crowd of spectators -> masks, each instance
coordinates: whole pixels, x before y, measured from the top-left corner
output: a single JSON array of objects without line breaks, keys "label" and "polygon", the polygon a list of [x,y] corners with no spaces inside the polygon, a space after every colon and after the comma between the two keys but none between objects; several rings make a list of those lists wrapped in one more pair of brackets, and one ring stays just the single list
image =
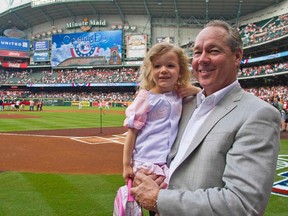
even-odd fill
[{"label": "crowd of spectators", "polygon": [[[51,71],[44,70],[40,72],[33,73],[32,71],[11,72],[4,70],[0,70],[0,84],[44,84],[58,84],[81,83],[115,83],[136,82],[139,75],[139,71],[134,68],[122,68],[120,69],[74,69],[56,70],[55,72]],[[242,68],[238,75],[241,77],[255,76],[273,74],[281,72],[288,71],[288,62],[276,62],[278,63],[271,64],[261,65]]]},{"label": "crowd of spectators", "polygon": [[135,92],[108,92],[108,93],[96,91],[86,92],[74,92],[70,91],[64,92],[40,92],[34,93],[27,91],[18,91],[16,95],[15,92],[11,91],[0,91],[0,96],[5,100],[9,99],[22,98],[36,99],[55,98],[60,98],[65,100],[63,101],[86,101],[93,102],[98,101],[96,102],[103,101],[113,101],[121,103],[125,102],[129,102],[133,101]]},{"label": "crowd of spectators", "polygon": [[244,47],[250,46],[268,41],[270,41],[276,39],[285,35],[287,35],[288,31],[288,14],[284,14],[279,16],[275,17],[269,19],[254,23],[250,23],[246,25],[239,28],[242,38]]},{"label": "crowd of spectators", "polygon": [[30,71],[26,70],[20,72],[16,71],[10,71],[2,69],[0,72],[0,84],[34,84],[38,83],[51,84],[60,83],[58,84],[81,83],[115,83],[132,82],[136,82],[139,75],[137,69],[133,68],[100,69],[95,68],[96,69],[78,69],[52,70],[46,70],[33,72],[32,69]]},{"label": "crowd of spectators", "polygon": [[256,76],[273,74],[281,72],[288,71],[288,62],[276,62],[278,63],[270,64],[264,64],[266,65],[248,67],[244,68],[239,72],[238,77],[243,77]]},{"label": "crowd of spectators", "polygon": [[8,70],[2,69],[0,72],[0,84],[26,84],[31,83],[32,76],[32,72],[30,72],[27,70],[15,71],[17,72],[13,71],[12,72]]},{"label": "crowd of spectators", "polygon": [[[0,99],[1,97],[0,105],[1,107],[1,100],[3,105],[1,110],[4,111],[4,105],[6,102],[7,110],[16,110],[20,111],[25,109],[25,105],[30,106],[29,110],[32,111],[34,110],[34,105],[36,104],[38,112],[38,105],[42,103],[46,99],[57,98],[64,99],[64,101],[71,101],[82,102],[80,101],[97,102],[99,106],[99,104],[120,104],[126,106],[135,99],[135,92],[101,92],[97,91],[85,92],[74,92],[70,91],[64,92],[40,92],[34,93],[27,91],[18,91],[16,95],[14,91],[0,91]],[[255,95],[273,106],[278,109],[281,115],[281,131],[287,131],[288,127],[288,85],[276,85],[278,86],[262,87],[244,88],[244,90],[250,93]],[[42,104],[41,106],[40,111],[42,111]],[[20,97],[22,101],[20,105]],[[32,101],[33,105],[30,105]]]},{"label": "crowd of spectators", "polygon": [[267,87],[269,86],[263,87],[261,87],[245,88],[245,91],[249,92],[266,101],[272,103],[274,97],[280,98],[280,99],[283,103],[287,103],[287,108],[288,106],[288,86],[278,85],[279,86],[275,86]]},{"label": "crowd of spectators", "polygon": [[41,92],[26,94],[26,97],[31,98],[62,98],[66,101],[87,101],[91,102],[98,101],[114,101],[119,102],[119,103],[132,101],[134,98],[134,92],[111,92],[109,93],[94,91],[92,92],[61,92],[63,93],[55,92],[48,92],[50,93],[45,92]]},{"label": "crowd of spectators", "polygon": [[138,78],[138,72],[134,69],[136,68],[121,68],[119,69],[92,69],[80,70],[76,69],[72,70],[56,70],[56,76],[53,77],[53,72],[52,72],[46,76],[43,76],[43,79],[39,82],[44,83],[52,83],[107,83],[113,83],[132,82],[136,82],[137,76]]},{"label": "crowd of spectators", "polygon": [[278,109],[281,115],[281,130],[282,132],[287,131],[288,127],[288,86],[286,85],[284,86],[281,85],[277,86],[268,87],[250,88],[246,88],[245,90],[257,96],[265,101],[269,103],[277,109]]},{"label": "crowd of spectators", "polygon": [[[101,92],[97,91],[85,92],[74,92],[70,91],[64,92],[40,92],[34,93],[27,91],[18,91],[16,95],[14,91],[0,91],[0,98],[31,98],[29,99],[37,98],[60,98],[66,101],[91,101],[89,102],[98,101],[108,101],[127,102],[132,102],[135,96],[135,92]],[[269,102],[273,101],[272,98],[275,97],[280,98],[283,103],[286,102],[288,107],[288,85],[278,85],[270,87],[268,86],[258,87],[244,88],[244,90],[255,95],[263,100]]]}]

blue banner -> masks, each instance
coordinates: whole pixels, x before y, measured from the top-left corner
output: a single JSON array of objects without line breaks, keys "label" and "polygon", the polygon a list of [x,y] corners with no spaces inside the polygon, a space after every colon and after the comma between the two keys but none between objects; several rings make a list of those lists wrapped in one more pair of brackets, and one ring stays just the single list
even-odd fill
[{"label": "blue banner", "polygon": [[122,31],[118,30],[112,31],[86,32],[79,33],[65,34],[60,34],[52,35],[52,42],[51,65],[52,67],[61,66],[84,65],[115,64],[122,64]]},{"label": "blue banner", "polygon": [[29,52],[30,50],[30,41],[25,39],[10,38],[6,37],[0,37],[0,50],[17,51]]},{"label": "blue banner", "polygon": [[34,62],[48,62],[50,60],[49,56],[49,52],[34,52],[33,58]]},{"label": "blue banner", "polygon": [[33,43],[33,47],[34,51],[48,51],[49,49],[49,41],[34,41]]},{"label": "blue banner", "polygon": [[288,51],[284,51],[284,52],[273,54],[265,56],[258,57],[254,58],[246,59],[242,60],[241,63],[242,64],[254,63],[255,62],[264,61],[272,59],[280,58],[288,56]]}]

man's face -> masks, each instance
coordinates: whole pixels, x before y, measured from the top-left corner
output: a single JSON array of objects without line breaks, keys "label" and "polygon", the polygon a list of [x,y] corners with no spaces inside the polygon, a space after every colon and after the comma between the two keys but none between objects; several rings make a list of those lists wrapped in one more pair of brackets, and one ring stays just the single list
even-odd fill
[{"label": "man's face", "polygon": [[242,50],[240,49],[233,53],[229,47],[227,41],[227,36],[228,34],[225,29],[218,27],[207,27],[200,32],[197,37],[195,41],[193,58],[192,63],[193,73],[205,91],[206,96],[207,96],[227,86],[236,80],[239,65],[241,61],[242,55]]}]

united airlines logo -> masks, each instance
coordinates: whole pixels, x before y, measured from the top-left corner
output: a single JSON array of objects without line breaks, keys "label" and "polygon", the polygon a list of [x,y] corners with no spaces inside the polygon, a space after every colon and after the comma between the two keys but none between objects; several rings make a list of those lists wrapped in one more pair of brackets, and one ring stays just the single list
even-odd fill
[{"label": "united airlines logo", "polygon": [[[272,193],[273,194],[281,196],[288,197],[288,171],[287,171],[277,174],[285,179],[278,181],[273,184]],[[288,168],[288,155],[279,155],[278,157],[277,166],[277,170],[283,169],[284,168]]]}]

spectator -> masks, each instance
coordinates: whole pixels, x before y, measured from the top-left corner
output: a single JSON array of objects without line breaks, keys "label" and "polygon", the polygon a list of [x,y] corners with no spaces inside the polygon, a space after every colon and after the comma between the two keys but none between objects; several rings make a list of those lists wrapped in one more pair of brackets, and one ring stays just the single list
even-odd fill
[{"label": "spectator", "polygon": [[0,111],[4,111],[4,102],[2,98],[0,98]]},{"label": "spectator", "polygon": [[34,111],[34,100],[30,99],[29,102],[29,109],[30,111]]}]

